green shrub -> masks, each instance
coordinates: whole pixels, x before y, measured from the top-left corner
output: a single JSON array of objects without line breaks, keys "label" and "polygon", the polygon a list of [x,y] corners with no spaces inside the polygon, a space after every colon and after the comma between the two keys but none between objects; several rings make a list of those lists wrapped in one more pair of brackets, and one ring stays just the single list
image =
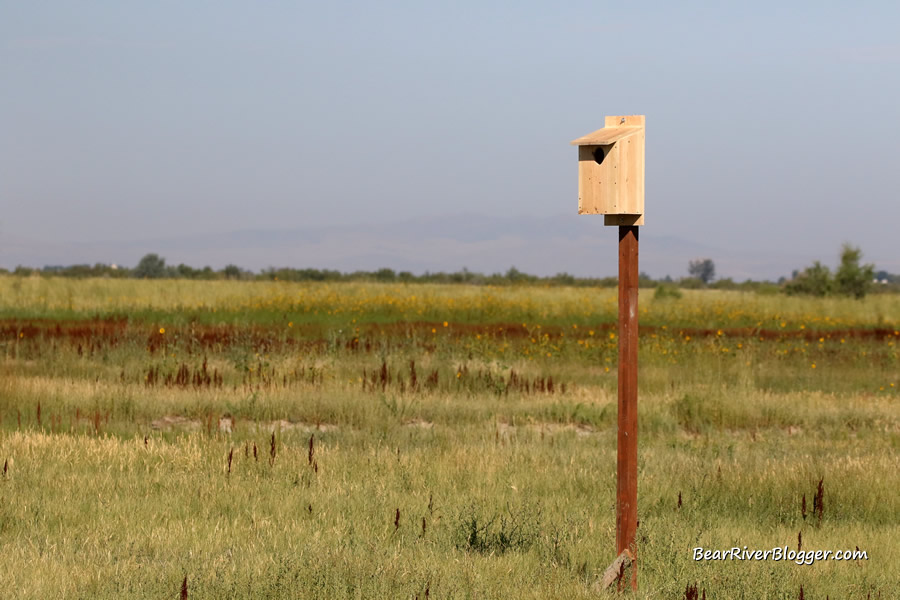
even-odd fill
[{"label": "green shrub", "polygon": [[661,284],[655,288],[656,289],[654,293],[654,300],[679,299],[683,296],[682,292],[677,288],[673,286]]},{"label": "green shrub", "polygon": [[874,273],[874,265],[870,264],[864,265],[859,265],[862,254],[861,249],[852,247],[848,244],[844,244],[841,253],[841,263],[835,275],[835,287],[838,293],[860,299],[864,297],[871,290]]},{"label": "green shrub", "polygon": [[834,289],[834,283],[830,271],[827,266],[823,265],[818,261],[815,261],[812,266],[807,268],[785,284],[784,292],[790,295],[807,295],[823,297],[832,293]]}]

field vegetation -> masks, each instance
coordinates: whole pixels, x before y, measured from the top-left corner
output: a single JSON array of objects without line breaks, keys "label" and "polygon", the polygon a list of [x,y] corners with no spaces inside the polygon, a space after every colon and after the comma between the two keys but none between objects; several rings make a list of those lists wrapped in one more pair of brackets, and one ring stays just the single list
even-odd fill
[{"label": "field vegetation", "polygon": [[[616,291],[591,287],[483,286],[357,282],[213,281],[27,277],[7,275],[0,278],[0,571],[5,598],[595,598],[597,576],[615,557]],[[673,290],[641,294],[638,593],[626,597],[678,599],[705,592],[708,598],[894,598],[900,581],[900,295],[814,298],[732,291]],[[865,550],[868,559],[807,565],[768,561],[693,561],[693,548],[726,549]]]}]

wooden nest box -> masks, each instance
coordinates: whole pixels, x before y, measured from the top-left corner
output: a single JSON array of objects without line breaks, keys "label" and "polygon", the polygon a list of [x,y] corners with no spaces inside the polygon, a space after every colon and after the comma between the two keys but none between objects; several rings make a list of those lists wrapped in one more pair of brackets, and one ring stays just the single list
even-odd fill
[{"label": "wooden nest box", "polygon": [[631,116],[606,116],[605,127],[571,142],[578,147],[578,176],[579,214],[605,214],[604,224],[612,226],[644,225],[644,201],[645,115]]}]

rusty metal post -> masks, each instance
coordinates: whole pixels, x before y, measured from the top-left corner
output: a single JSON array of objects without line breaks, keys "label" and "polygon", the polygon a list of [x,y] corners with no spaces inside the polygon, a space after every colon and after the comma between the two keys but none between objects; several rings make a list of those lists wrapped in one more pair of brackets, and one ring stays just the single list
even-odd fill
[{"label": "rusty metal post", "polygon": [[[638,333],[638,226],[619,226],[619,249],[618,362],[618,407],[617,462],[616,531],[616,550],[617,556],[627,549],[637,558],[635,539],[637,523],[637,387]],[[637,559],[632,567],[632,587],[637,590]]]}]

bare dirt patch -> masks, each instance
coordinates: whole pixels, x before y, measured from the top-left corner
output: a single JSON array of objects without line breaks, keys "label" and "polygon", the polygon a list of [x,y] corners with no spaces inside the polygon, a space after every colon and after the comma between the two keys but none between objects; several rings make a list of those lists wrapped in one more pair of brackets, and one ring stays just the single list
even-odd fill
[{"label": "bare dirt patch", "polygon": [[326,423],[317,423],[295,422],[282,419],[280,420],[256,422],[250,422],[251,427],[255,427],[257,431],[274,432],[282,432],[295,431],[308,433],[313,432],[328,432],[337,430],[337,425]]},{"label": "bare dirt patch", "polygon": [[161,431],[182,430],[188,430],[191,431],[201,429],[201,421],[196,419],[191,419],[177,415],[166,415],[154,420],[150,423],[152,429]]},{"label": "bare dirt patch", "polygon": [[248,426],[252,431],[269,433],[294,431],[305,432],[328,432],[337,430],[337,425],[326,423],[317,423],[295,422],[282,419],[271,421],[239,421],[229,415],[225,415],[213,420],[209,419],[205,422],[199,419],[194,419],[178,415],[167,415],[151,421],[150,425],[153,430],[162,431],[171,431],[175,430],[188,431],[196,431],[205,427],[209,433],[216,431],[225,434],[230,434],[243,425]]},{"label": "bare dirt patch", "polygon": [[499,437],[508,438],[516,435],[518,431],[527,431],[544,435],[555,435],[560,434],[573,433],[578,437],[586,437],[598,434],[599,430],[590,425],[582,423],[568,423],[536,422],[519,425],[513,425],[505,422],[501,422],[496,424],[496,435]]}]

